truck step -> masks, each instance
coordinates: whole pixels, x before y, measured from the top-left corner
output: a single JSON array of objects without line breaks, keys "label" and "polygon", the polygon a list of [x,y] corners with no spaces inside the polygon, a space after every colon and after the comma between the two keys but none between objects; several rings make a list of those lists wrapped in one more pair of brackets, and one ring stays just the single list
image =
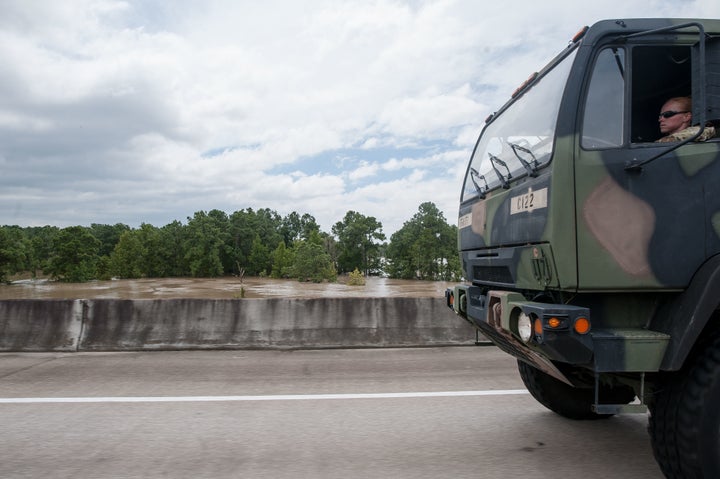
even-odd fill
[{"label": "truck step", "polygon": [[646,404],[596,404],[592,406],[593,413],[602,414],[621,414],[623,413],[627,414],[646,413],[648,409]]},{"label": "truck step", "polygon": [[596,330],[591,333],[595,355],[595,372],[651,372],[658,371],[670,338],[667,334],[640,328],[628,329],[612,329]]}]

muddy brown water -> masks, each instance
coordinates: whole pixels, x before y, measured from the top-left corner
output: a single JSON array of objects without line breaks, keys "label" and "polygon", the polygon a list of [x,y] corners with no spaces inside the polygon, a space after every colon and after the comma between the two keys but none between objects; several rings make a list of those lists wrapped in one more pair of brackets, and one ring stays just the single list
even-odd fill
[{"label": "muddy brown water", "polygon": [[351,286],[341,280],[336,283],[302,283],[295,280],[260,278],[245,278],[226,277],[222,278],[175,278],[98,281],[83,283],[64,283],[45,280],[24,280],[0,285],[0,300],[7,299],[162,299],[185,298],[225,299],[252,298],[275,298],[279,297],[294,298],[366,297],[434,297],[443,298],[445,289],[458,283],[403,280],[371,277],[366,279],[366,284],[362,286]]}]

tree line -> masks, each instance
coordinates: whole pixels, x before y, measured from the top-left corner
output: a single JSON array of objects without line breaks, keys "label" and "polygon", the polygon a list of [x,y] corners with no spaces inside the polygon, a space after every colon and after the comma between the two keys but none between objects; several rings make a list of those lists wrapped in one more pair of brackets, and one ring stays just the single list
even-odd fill
[{"label": "tree line", "polygon": [[239,275],[293,278],[303,281],[335,281],[338,274],[359,272],[365,275],[386,275],[392,278],[457,281],[461,275],[457,246],[457,227],[448,224],[441,211],[431,201],[420,204],[416,214],[386,241],[381,222],[351,210],[327,232],[323,232],[312,215],[293,212],[283,217],[273,210],[248,208],[228,214],[220,210],[198,211],[184,224],[177,220],[160,227],[144,223],[137,229],[120,223],[114,225],[98,224],[60,228],[52,226],[32,227],[0,226],[0,281],[5,282],[17,274],[43,275],[59,281],[76,282],[115,278],[208,277]]}]

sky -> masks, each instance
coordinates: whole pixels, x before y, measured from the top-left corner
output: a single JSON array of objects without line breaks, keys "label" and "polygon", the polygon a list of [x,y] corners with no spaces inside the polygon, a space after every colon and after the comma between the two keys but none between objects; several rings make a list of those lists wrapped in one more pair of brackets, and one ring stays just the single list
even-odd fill
[{"label": "sky", "polygon": [[485,118],[503,104],[518,85],[562,50],[581,27],[606,18],[650,17],[720,18],[720,3],[716,0],[605,0],[598,2],[563,0],[496,2],[473,0],[263,0],[0,0],[0,224],[21,226],[115,224],[163,226],[175,220],[184,222],[197,211],[271,208],[282,216],[294,212],[311,214],[326,233],[351,210],[378,220],[388,238],[416,213],[421,202],[434,202],[450,224],[456,224],[462,177]]}]

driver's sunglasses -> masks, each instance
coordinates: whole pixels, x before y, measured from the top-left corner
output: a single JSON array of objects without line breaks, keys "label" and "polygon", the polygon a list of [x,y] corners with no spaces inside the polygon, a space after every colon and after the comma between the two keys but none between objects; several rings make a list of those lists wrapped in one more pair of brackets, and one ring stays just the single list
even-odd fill
[{"label": "driver's sunglasses", "polygon": [[669,110],[667,111],[661,112],[658,117],[667,118],[665,119],[670,118],[678,114],[687,113],[689,113],[689,111],[675,111]]}]

